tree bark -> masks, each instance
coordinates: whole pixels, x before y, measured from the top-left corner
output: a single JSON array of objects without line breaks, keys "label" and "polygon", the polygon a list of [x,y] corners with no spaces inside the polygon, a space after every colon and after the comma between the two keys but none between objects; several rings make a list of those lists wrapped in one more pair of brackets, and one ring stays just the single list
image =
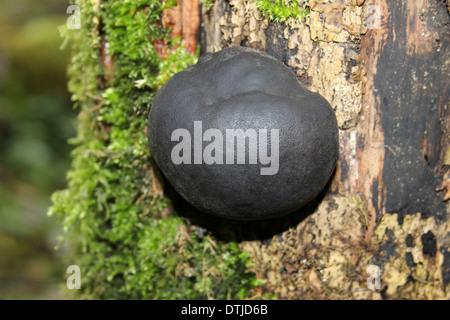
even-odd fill
[{"label": "tree bark", "polygon": [[[290,67],[306,87],[323,95],[335,110],[340,130],[341,153],[336,172],[328,189],[311,205],[286,219],[270,232],[257,233],[268,226],[263,224],[246,226],[257,232],[253,240],[243,236],[240,244],[243,249],[252,252],[255,272],[266,280],[264,291],[286,298],[450,298],[450,268],[449,207],[438,190],[448,192],[448,176],[449,124],[448,109],[449,93],[448,6],[443,1],[429,0],[392,2],[385,0],[362,1],[340,0],[332,1],[304,1],[312,10],[304,23],[291,17],[283,24],[272,22],[258,10],[255,1],[217,0],[209,10],[202,8],[200,38],[203,52],[214,52],[229,46],[243,45],[266,51]],[[372,274],[367,268],[372,265],[379,267],[380,287],[370,289],[366,283]]]}]

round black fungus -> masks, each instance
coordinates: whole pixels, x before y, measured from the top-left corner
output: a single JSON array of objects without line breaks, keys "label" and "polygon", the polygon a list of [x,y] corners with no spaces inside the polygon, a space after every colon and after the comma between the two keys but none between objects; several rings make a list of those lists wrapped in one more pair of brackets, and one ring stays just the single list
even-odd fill
[{"label": "round black fungus", "polygon": [[197,64],[173,76],[156,95],[149,116],[149,142],[151,153],[163,174],[178,193],[199,210],[227,218],[246,220],[253,220],[279,217],[300,208],[319,194],[332,174],[338,157],[338,130],[336,118],[328,102],[318,94],[309,91],[299,83],[296,77],[285,65],[264,53],[244,47],[232,47],[213,54],[204,55]]}]

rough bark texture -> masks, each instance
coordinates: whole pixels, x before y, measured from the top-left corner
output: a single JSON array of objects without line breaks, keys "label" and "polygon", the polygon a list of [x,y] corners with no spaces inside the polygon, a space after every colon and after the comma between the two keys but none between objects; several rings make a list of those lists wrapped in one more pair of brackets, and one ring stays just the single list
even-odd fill
[{"label": "rough bark texture", "polygon": [[[270,21],[259,12],[255,1],[217,0],[209,10],[201,9],[201,39],[203,52],[214,52],[228,46],[243,45],[266,51],[290,67],[306,87],[323,95],[334,107],[340,129],[340,161],[330,186],[311,205],[285,219],[244,225],[222,220],[218,221],[198,214],[188,214],[193,223],[223,237],[231,228],[237,235],[242,249],[251,252],[255,273],[267,282],[254,296],[268,293],[290,299],[321,298],[450,298],[450,241],[449,206],[435,190],[449,191],[448,175],[444,177],[449,165],[449,120],[448,113],[449,89],[448,85],[449,59],[449,16],[446,2],[436,0],[400,1],[391,2],[386,0],[360,1],[343,0],[327,1],[303,1],[312,9],[305,22],[290,18],[283,25]],[[380,267],[381,287],[370,290],[367,285],[371,264]]]}]

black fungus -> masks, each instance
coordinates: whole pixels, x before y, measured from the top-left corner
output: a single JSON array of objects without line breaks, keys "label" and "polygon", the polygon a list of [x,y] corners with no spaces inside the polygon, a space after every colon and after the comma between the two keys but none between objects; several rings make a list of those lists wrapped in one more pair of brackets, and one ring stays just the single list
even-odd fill
[{"label": "black fungus", "polygon": [[155,97],[149,116],[149,142],[151,153],[161,171],[177,192],[196,208],[212,214],[233,219],[252,220],[271,218],[287,214],[301,207],[317,196],[327,183],[335,167],[339,151],[337,121],[331,106],[323,97],[306,89],[284,64],[262,52],[242,47],[231,47],[216,53],[203,56],[197,64],[173,76],[161,89]]}]

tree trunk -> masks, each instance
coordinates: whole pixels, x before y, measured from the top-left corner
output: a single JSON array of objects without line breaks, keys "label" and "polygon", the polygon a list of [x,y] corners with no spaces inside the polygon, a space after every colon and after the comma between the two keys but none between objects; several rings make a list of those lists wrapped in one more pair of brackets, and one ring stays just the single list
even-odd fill
[{"label": "tree trunk", "polygon": [[[335,109],[340,129],[340,161],[330,187],[314,208],[303,210],[298,217],[290,217],[289,228],[268,242],[259,240],[241,242],[241,247],[252,252],[256,272],[266,280],[265,290],[285,298],[413,298],[450,297],[449,207],[437,189],[448,193],[449,178],[444,176],[449,164],[449,125],[448,110],[449,92],[448,9],[443,1],[404,1],[390,2],[385,0],[363,1],[305,1],[312,10],[304,23],[291,17],[282,25],[264,17],[258,10],[255,1],[216,1],[210,10],[202,9],[201,42],[203,51],[210,52],[229,46],[243,45],[266,51],[290,67],[306,87],[324,96]],[[370,291],[367,285],[372,265],[379,267],[381,286]]]}]

